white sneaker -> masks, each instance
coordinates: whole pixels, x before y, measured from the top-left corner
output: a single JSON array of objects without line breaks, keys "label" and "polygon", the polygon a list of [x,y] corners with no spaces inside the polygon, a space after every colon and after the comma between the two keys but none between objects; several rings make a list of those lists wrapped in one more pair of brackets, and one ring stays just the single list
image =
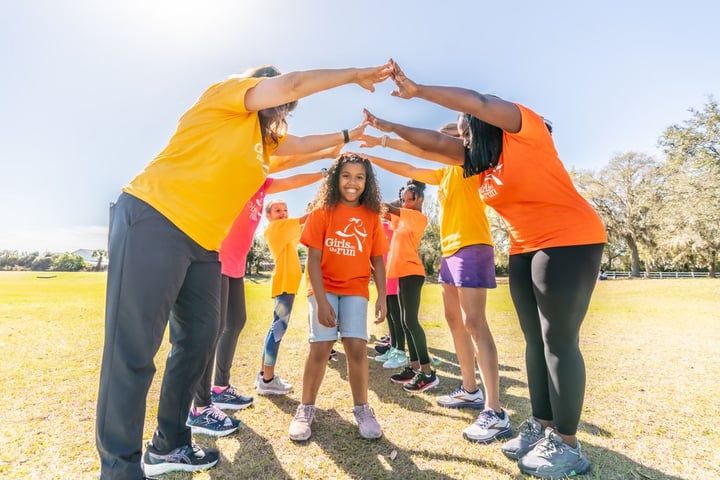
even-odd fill
[{"label": "white sneaker", "polygon": [[405,351],[396,349],[394,354],[390,356],[388,360],[383,363],[383,368],[392,369],[402,368],[408,364],[408,358]]},{"label": "white sneaker", "polygon": [[437,402],[440,406],[448,408],[467,408],[484,409],[484,396],[482,391],[479,387],[475,393],[468,393],[461,384],[457,389],[448,395],[445,395],[437,397]]},{"label": "white sneaker", "polygon": [[299,404],[297,408],[295,416],[291,422],[289,429],[289,435],[292,441],[305,441],[309,439],[312,433],[311,429],[311,425],[314,419],[315,407],[314,405]]},{"label": "white sneaker", "polygon": [[258,374],[255,384],[257,393],[261,395],[283,395],[289,393],[293,388],[291,384],[277,375],[276,374],[270,382],[264,382],[261,374]]},{"label": "white sneaker", "polygon": [[504,418],[500,418],[492,409],[485,409],[479,415],[476,421],[463,431],[463,437],[470,441],[480,443],[489,443],[497,439],[512,436],[512,431],[508,413],[503,409]]},{"label": "white sneaker", "polygon": [[366,439],[376,439],[382,437],[382,429],[376,418],[373,410],[369,406],[366,402],[365,404],[353,407],[353,413],[359,428],[360,436]]}]

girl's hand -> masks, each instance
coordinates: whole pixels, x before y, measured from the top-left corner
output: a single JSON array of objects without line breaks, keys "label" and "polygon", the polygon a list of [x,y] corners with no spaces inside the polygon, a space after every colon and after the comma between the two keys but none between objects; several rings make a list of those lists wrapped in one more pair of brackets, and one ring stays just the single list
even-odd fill
[{"label": "girl's hand", "polygon": [[375,91],[374,83],[379,83],[387,79],[391,75],[390,62],[378,67],[359,68],[357,70],[355,83],[371,92]]},{"label": "girl's hand", "polygon": [[417,84],[405,76],[404,72],[400,68],[398,64],[390,58],[389,63],[391,66],[391,76],[398,89],[391,92],[391,95],[406,99],[416,97],[418,89]]},{"label": "girl's hand", "polygon": [[334,310],[330,304],[326,299],[318,300],[317,304],[318,310],[318,320],[320,324],[326,327],[336,327],[336,314]]},{"label": "girl's hand", "polygon": [[379,118],[372,114],[367,109],[363,109],[363,112],[365,119],[364,123],[366,123],[381,131],[386,132],[392,132],[392,123]]},{"label": "girl's hand", "polygon": [[381,137],[376,137],[365,133],[358,139],[362,142],[359,148],[372,148],[381,145]]},{"label": "girl's hand", "polygon": [[341,153],[344,146],[344,144],[339,144],[334,147],[327,149],[327,154],[326,158],[332,159],[333,160],[337,158]]},{"label": "girl's hand", "polygon": [[350,141],[353,141],[360,140],[364,134],[364,131],[368,124],[365,120],[362,123],[348,132],[349,134]]},{"label": "girl's hand", "polygon": [[375,319],[374,324],[378,324],[382,323],[385,319],[386,315],[386,299],[384,296],[382,300],[378,298],[375,305]]}]

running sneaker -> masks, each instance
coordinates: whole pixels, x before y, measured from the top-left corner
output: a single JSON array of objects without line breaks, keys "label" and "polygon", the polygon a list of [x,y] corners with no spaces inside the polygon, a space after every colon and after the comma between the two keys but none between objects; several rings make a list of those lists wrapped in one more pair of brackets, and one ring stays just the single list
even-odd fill
[{"label": "running sneaker", "polygon": [[365,404],[353,407],[353,414],[358,425],[361,437],[368,439],[376,439],[382,437],[382,429],[375,416],[374,412],[366,402]]},{"label": "running sneaker", "polygon": [[389,359],[394,355],[396,351],[399,351],[394,347],[390,347],[385,353],[375,356],[374,359],[375,360],[383,363]]},{"label": "running sneaker", "polygon": [[402,372],[395,374],[391,375],[390,380],[394,383],[401,384],[405,384],[411,381],[415,377],[416,373],[409,365],[404,368]]},{"label": "running sneaker", "polygon": [[448,408],[465,408],[484,409],[484,396],[482,391],[479,387],[475,392],[471,393],[466,391],[461,383],[457,389],[448,395],[445,395],[437,397],[437,402],[440,406]]},{"label": "running sneaker", "polygon": [[537,445],[541,441],[545,438],[541,424],[531,416],[519,426],[519,435],[502,445],[502,450],[505,455],[512,459],[518,460],[525,455]]},{"label": "running sneaker", "polygon": [[386,353],[391,347],[389,344],[379,344],[374,346],[374,348],[377,353],[381,355]]},{"label": "running sneaker", "polygon": [[300,404],[297,408],[295,416],[291,422],[289,429],[289,436],[292,441],[305,441],[309,439],[312,433],[311,426],[314,418],[315,406],[313,405]]},{"label": "running sneaker", "polygon": [[338,351],[334,349],[331,349],[331,351],[329,355],[329,359],[333,359],[333,358],[337,357]]},{"label": "running sneaker", "polygon": [[388,335],[384,335],[374,343],[376,343],[376,345],[386,344],[390,344],[391,342],[391,337]]},{"label": "running sneaker", "polygon": [[238,430],[241,422],[228,416],[214,405],[211,405],[198,414],[194,414],[193,409],[190,410],[186,423],[187,427],[191,427],[192,434],[202,434],[220,437],[229,435]]},{"label": "running sneaker", "polygon": [[390,356],[383,364],[383,368],[390,369],[394,369],[401,368],[409,364],[408,358],[405,352],[406,351],[395,349],[395,353]]},{"label": "running sneaker", "polygon": [[490,409],[485,409],[479,415],[475,422],[463,431],[464,438],[470,441],[480,443],[489,443],[497,439],[511,436],[512,432],[510,423],[509,414],[503,409],[504,418],[500,418],[494,410]]},{"label": "running sneaker", "polygon": [[212,448],[202,448],[196,445],[185,445],[172,450],[168,454],[163,454],[157,451],[151,443],[148,443],[142,459],[141,465],[146,476],[159,475],[174,471],[181,471],[190,472],[204,470],[211,468],[216,465],[219,459],[219,450]]},{"label": "running sneaker", "polygon": [[251,397],[242,395],[231,385],[224,390],[217,393],[211,390],[211,401],[218,409],[229,410],[240,410],[252,406],[253,402],[253,397]]},{"label": "running sneaker", "polygon": [[436,375],[435,370],[431,370],[430,374],[426,374],[418,371],[413,379],[402,386],[404,390],[411,393],[419,393],[435,387],[439,384],[439,380]]},{"label": "running sneaker", "polygon": [[580,441],[574,449],[566,444],[559,435],[554,432],[549,426],[545,431],[544,438],[539,442],[524,456],[519,459],[518,464],[521,472],[545,479],[563,479],[586,473],[590,470],[590,463],[581,450]]},{"label": "running sneaker", "polygon": [[258,374],[255,385],[257,393],[261,395],[283,395],[289,393],[293,388],[290,383],[276,375],[268,382],[263,379],[261,374]]}]

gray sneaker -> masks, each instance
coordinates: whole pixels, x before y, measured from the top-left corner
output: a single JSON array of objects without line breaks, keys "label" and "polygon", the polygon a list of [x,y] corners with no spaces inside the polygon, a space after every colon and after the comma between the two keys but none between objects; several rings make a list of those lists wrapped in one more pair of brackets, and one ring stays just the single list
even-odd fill
[{"label": "gray sneaker", "polygon": [[257,393],[261,395],[283,395],[289,393],[293,388],[291,384],[277,375],[275,375],[271,381],[266,383],[263,379],[261,374],[257,376],[255,384]]},{"label": "gray sneaker", "polygon": [[361,437],[368,439],[376,439],[382,437],[382,430],[380,425],[377,420],[373,411],[367,403],[365,404],[353,407],[353,413],[358,426]]},{"label": "gray sneaker", "polygon": [[313,405],[300,404],[297,408],[295,416],[292,421],[289,428],[289,435],[292,441],[305,441],[309,439],[312,433],[311,426],[314,418],[315,406]]},{"label": "gray sneaker", "polygon": [[563,479],[586,473],[590,470],[590,463],[581,451],[581,447],[579,441],[575,449],[564,443],[561,437],[548,427],[545,431],[545,437],[531,450],[524,456],[519,459],[518,463],[520,470],[524,473],[545,479]]},{"label": "gray sneaker", "polygon": [[534,417],[530,417],[519,426],[519,435],[512,439],[502,445],[502,452],[508,457],[516,460],[522,457],[535,447],[539,442],[545,438],[543,431],[542,426]]}]

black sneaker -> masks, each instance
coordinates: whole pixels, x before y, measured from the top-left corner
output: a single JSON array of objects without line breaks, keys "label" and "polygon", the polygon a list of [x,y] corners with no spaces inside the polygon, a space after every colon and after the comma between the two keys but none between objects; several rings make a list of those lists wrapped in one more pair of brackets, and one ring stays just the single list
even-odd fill
[{"label": "black sneaker", "polygon": [[186,425],[191,428],[192,433],[197,434],[202,434],[221,437],[229,435],[238,430],[241,422],[228,416],[212,404],[206,408],[200,414],[195,415],[192,408],[187,417]]},{"label": "black sneaker", "polygon": [[391,345],[389,344],[379,344],[374,347],[377,353],[382,354],[386,353],[391,347]]},{"label": "black sneaker", "polygon": [[425,374],[422,372],[417,372],[414,378],[402,386],[404,390],[411,393],[419,393],[435,387],[439,384],[439,380],[435,374],[435,370],[431,370],[430,374]]},{"label": "black sneaker", "polygon": [[225,410],[237,410],[249,407],[253,404],[253,397],[241,395],[231,384],[227,389],[220,393],[216,394],[211,392],[211,401],[218,409]]},{"label": "black sneaker", "polygon": [[329,358],[330,360],[336,357],[337,357],[338,352],[336,351],[338,350],[332,349],[329,355]]},{"label": "black sneaker", "polygon": [[157,451],[151,443],[148,443],[142,459],[142,467],[146,476],[159,475],[174,471],[181,471],[190,472],[204,470],[208,469],[216,465],[219,459],[219,450],[212,448],[202,448],[196,445],[185,445],[174,449],[166,454],[162,454]]},{"label": "black sneaker", "polygon": [[401,384],[405,384],[411,381],[415,377],[417,372],[414,371],[410,366],[406,366],[403,371],[397,374],[391,375],[390,380],[394,383]]}]

